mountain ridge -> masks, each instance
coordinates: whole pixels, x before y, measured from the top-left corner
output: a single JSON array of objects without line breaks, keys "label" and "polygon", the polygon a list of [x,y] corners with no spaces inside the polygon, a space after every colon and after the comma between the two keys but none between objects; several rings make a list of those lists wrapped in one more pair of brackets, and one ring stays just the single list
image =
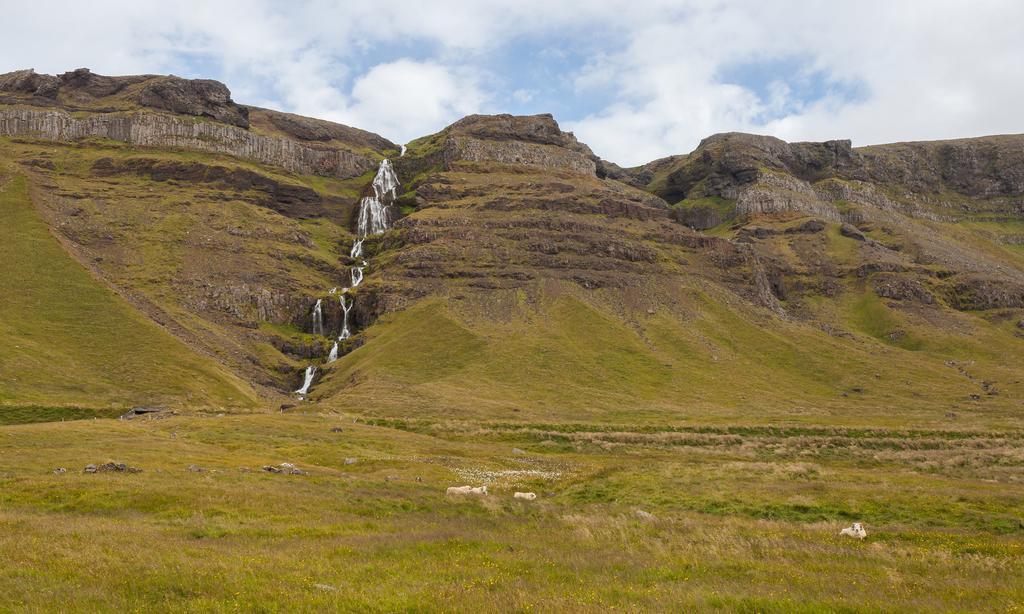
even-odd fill
[{"label": "mountain ridge", "polygon": [[[1024,314],[1024,137],[1016,135],[853,148],[850,142],[788,143],[772,137],[729,133],[707,137],[695,151],[626,170],[601,159],[549,116],[471,115],[401,148],[383,138],[338,124],[235,104],[224,85],[154,76],[104,77],[80,70],[53,78],[25,70],[0,76],[0,144],[39,195],[36,205],[77,260],[91,263],[103,280],[163,312],[171,329],[262,391],[272,402],[285,401],[310,362],[321,368],[310,399],[323,405],[390,414],[402,405],[429,413],[443,407],[542,417],[555,406],[580,416],[611,416],[641,398],[651,419],[666,420],[699,406],[706,415],[732,415],[743,403],[786,408],[787,400],[828,413],[855,405],[877,413],[893,402],[925,425],[943,421],[951,406],[994,406],[990,419],[1013,421],[1022,391],[1018,372],[1000,357],[1020,352]],[[354,301],[347,315],[331,290],[349,286],[355,219],[380,160],[390,156],[398,179],[390,230],[365,238],[366,281],[348,294]],[[337,363],[326,363],[332,335],[313,334],[312,311],[319,300],[325,330],[339,331],[344,317],[357,333],[342,343]],[[977,381],[1000,382],[995,396],[945,364],[982,364]],[[873,371],[895,381],[901,361],[908,373],[906,387],[870,390]],[[581,383],[570,403],[558,392],[577,377]],[[857,365],[846,372],[831,362],[848,356]],[[445,369],[430,365],[432,353],[447,356]],[[428,334],[427,323],[452,334],[451,339]],[[757,386],[774,386],[778,391],[753,398]],[[643,390],[627,388],[643,372]],[[777,410],[780,421],[804,415]],[[466,354],[444,350],[450,341]]]}]

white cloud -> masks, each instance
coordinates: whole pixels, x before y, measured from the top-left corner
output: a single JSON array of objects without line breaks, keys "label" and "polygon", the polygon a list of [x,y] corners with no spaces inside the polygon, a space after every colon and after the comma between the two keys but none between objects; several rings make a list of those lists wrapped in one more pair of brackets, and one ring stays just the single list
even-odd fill
[{"label": "white cloud", "polygon": [[[609,0],[605,2],[532,0],[436,0],[427,4],[384,0],[315,1],[281,4],[271,0],[166,2],[134,0],[98,0],[86,3],[11,3],[3,9],[10,27],[0,42],[0,72],[29,66],[53,74],[84,65],[104,74],[171,72],[224,79],[239,100],[350,123],[400,141],[435,131],[466,112],[500,112],[495,100],[550,100],[564,93],[550,83],[521,82],[500,71],[521,61],[522,44],[532,45],[544,66],[566,71],[557,82],[575,84],[575,95],[559,100],[563,123],[604,157],[629,165],[692,149],[701,138],[716,131],[739,130],[773,134],[790,140],[852,138],[857,144],[1023,131],[1018,109],[1024,94],[1024,43],[1018,29],[1024,21],[1024,4],[1013,0],[986,0],[977,2],[874,0],[821,2],[741,0]],[[786,75],[771,75],[762,96],[755,87],[720,82],[723,67],[798,57],[805,63],[798,78],[812,73],[837,82],[861,84],[864,95],[853,100],[835,94],[807,101]],[[601,44],[573,70],[563,64],[575,41],[587,41],[589,51],[597,39]]]},{"label": "white cloud", "polygon": [[485,96],[478,83],[478,77],[473,71],[453,68],[430,62],[417,62],[409,60],[401,60],[391,63],[377,65],[357,80],[352,90],[352,105],[338,120],[378,131],[402,143],[435,131],[463,116],[480,110],[485,102]]},{"label": "white cloud", "polygon": [[527,103],[533,100],[537,93],[536,90],[520,88],[512,92],[512,98],[517,102],[521,104]]},{"label": "white cloud", "polygon": [[[1024,43],[1017,26],[1024,21],[1024,4],[1013,2],[954,3],[946,2],[792,3],[726,3],[697,12],[681,22],[641,25],[630,30],[625,50],[600,62],[601,83],[620,92],[617,103],[568,125],[600,154],[627,164],[639,164],[654,157],[691,150],[701,138],[715,132],[735,130],[773,134],[789,140],[853,139],[857,145],[912,139],[948,138],[1024,130],[1017,109],[1024,94]],[[867,95],[854,101],[831,95],[812,102],[800,101],[784,82],[774,83],[764,100],[745,87],[738,91],[715,81],[720,68],[738,62],[806,56],[812,69],[838,81],[861,82]],[[788,110],[784,116],[765,121],[760,114]],[[583,86],[593,79],[593,68],[580,73]]]}]

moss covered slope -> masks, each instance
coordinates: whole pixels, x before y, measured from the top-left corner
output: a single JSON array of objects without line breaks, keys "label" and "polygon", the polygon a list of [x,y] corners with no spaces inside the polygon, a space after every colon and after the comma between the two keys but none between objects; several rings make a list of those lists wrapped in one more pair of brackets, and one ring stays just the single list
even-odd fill
[{"label": "moss covered slope", "polygon": [[120,407],[143,404],[203,407],[253,407],[257,401],[253,390],[216,362],[198,354],[132,308],[128,303],[95,280],[85,269],[71,259],[51,235],[32,204],[25,177],[0,170],[4,175],[0,189],[0,209],[5,223],[0,227],[0,339],[0,403],[4,406],[33,404]]}]

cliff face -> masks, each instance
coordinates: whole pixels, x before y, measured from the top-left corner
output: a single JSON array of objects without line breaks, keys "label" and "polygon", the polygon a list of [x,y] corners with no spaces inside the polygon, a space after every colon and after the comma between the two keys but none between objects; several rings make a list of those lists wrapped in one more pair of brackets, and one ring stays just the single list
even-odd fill
[{"label": "cliff face", "polygon": [[907,192],[923,199],[948,192],[969,198],[1024,197],[1024,135],[987,137],[951,141],[908,143],[852,148],[850,141],[831,141],[820,143],[788,143],[773,137],[735,133],[709,136],[690,154],[657,161],[632,169],[617,169],[618,176],[624,181],[650,189],[671,203],[690,198],[717,197],[738,199],[747,188],[764,180],[768,173],[788,176],[808,186],[827,179],[870,183]]},{"label": "cliff face", "polygon": [[398,221],[382,241],[373,245],[382,252],[380,284],[372,287],[380,299],[373,304],[381,311],[399,310],[422,298],[442,296],[474,305],[495,317],[507,317],[507,302],[523,295],[528,302],[542,301],[552,287],[561,287],[565,293],[592,292],[634,296],[636,303],[651,307],[675,293],[680,267],[711,268],[734,281],[746,279],[753,283],[752,272],[743,268],[747,257],[727,241],[705,237],[674,222],[664,200],[634,187],[597,177],[594,155],[570,134],[561,131],[550,115],[524,117],[471,115],[437,134],[412,142],[406,155],[393,161],[405,194],[399,201],[414,212]]},{"label": "cliff face", "polygon": [[0,75],[0,135],[33,137],[54,140],[73,140],[91,137],[106,138],[141,146],[182,148],[230,155],[284,168],[290,172],[343,178],[356,177],[377,167],[377,155],[397,149],[396,145],[378,135],[341,125],[237,104],[231,99],[229,90],[220,82],[151,75],[108,77],[81,69],[58,76],[43,75],[27,70]]},{"label": "cliff face", "polygon": [[315,146],[334,146],[355,151],[398,152],[399,146],[374,133],[332,122],[256,107],[246,107],[252,127],[265,134],[284,137],[303,142]]},{"label": "cliff face", "polygon": [[78,110],[111,111],[141,107],[206,118],[244,128],[249,127],[248,110],[232,100],[228,88],[217,81],[202,79],[189,80],[174,76],[145,75],[112,77],[96,74],[84,68],[55,76],[38,74],[30,69],[0,75],[0,102],[12,102],[37,106],[61,106]]},{"label": "cliff face", "polygon": [[230,155],[280,167],[294,173],[330,176],[342,178],[356,177],[374,169],[377,162],[368,157],[339,149],[319,149],[282,137],[262,136],[232,125],[148,112],[106,113],[77,118],[61,110],[40,110],[28,108],[0,108],[0,135],[33,137],[57,141],[67,141],[93,137],[110,139],[140,146],[181,148]]},{"label": "cliff face", "polygon": [[412,157],[419,159],[425,168],[433,165],[448,168],[459,162],[491,162],[508,165],[517,165],[542,169],[563,170],[596,177],[597,159],[587,146],[579,143],[571,133],[562,132],[550,114],[530,116],[497,115],[493,116],[473,115],[460,120],[439,133],[413,142],[410,148],[417,154]]}]

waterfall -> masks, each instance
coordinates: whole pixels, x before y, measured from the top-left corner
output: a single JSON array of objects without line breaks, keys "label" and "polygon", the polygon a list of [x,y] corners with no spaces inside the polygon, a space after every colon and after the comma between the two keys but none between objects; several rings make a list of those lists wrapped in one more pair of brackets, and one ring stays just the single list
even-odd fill
[{"label": "waterfall", "polygon": [[392,201],[397,197],[396,192],[399,182],[388,159],[383,159],[377,173],[373,181],[373,187],[377,199],[383,201],[389,193]]},{"label": "waterfall", "polygon": [[312,325],[314,334],[323,335],[324,333],[322,309],[322,299],[318,299],[314,307],[312,315],[313,321]]},{"label": "waterfall", "polygon": [[403,144],[401,147],[400,157],[404,157],[404,154],[405,156],[407,150],[407,146]]},{"label": "waterfall", "polygon": [[343,312],[343,324],[341,333],[338,340],[343,340],[347,339],[352,335],[348,327],[348,323],[349,313],[355,301],[346,302],[346,297],[342,294],[340,301]]},{"label": "waterfall", "polygon": [[316,366],[311,365],[306,368],[302,387],[294,392],[301,396],[305,396],[308,392],[316,373]]},{"label": "waterfall", "polygon": [[369,196],[361,199],[358,226],[358,231],[360,235],[364,235],[376,234],[384,231],[388,227],[387,210],[383,203],[375,196]]},{"label": "waterfall", "polygon": [[398,180],[388,159],[383,159],[372,184],[374,195],[365,197],[361,200],[357,228],[357,232],[360,237],[381,233],[389,227],[389,212],[390,206],[397,196]]},{"label": "waterfall", "polygon": [[[353,243],[350,252],[350,257],[358,262],[351,269],[352,287],[341,289],[339,297],[343,313],[343,323],[341,333],[329,352],[326,362],[330,364],[339,358],[340,342],[352,337],[348,325],[350,312],[354,304],[354,298],[346,300],[347,292],[362,283],[367,262],[363,257],[363,241],[368,236],[381,233],[390,227],[390,209],[397,197],[398,180],[388,159],[383,159],[372,183],[373,195],[365,197],[360,201],[357,224],[357,238]],[[324,335],[322,299],[318,299],[313,309],[313,334]],[[314,364],[306,368],[302,387],[294,392],[301,397],[307,395],[318,370]],[[338,288],[332,288],[329,293],[332,296],[338,292]],[[405,154],[406,148],[403,144],[401,155]]]}]

